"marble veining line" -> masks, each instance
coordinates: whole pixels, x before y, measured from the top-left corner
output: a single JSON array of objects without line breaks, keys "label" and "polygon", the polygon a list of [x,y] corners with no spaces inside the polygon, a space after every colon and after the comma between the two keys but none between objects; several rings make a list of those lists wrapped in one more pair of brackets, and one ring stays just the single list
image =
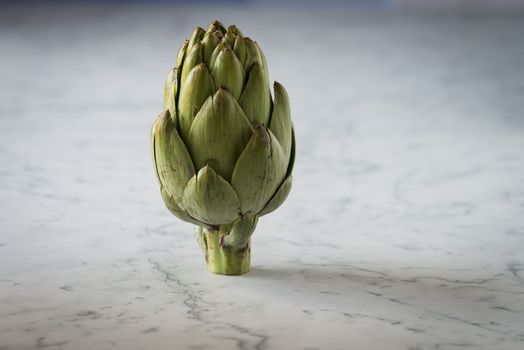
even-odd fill
[{"label": "marble veining line", "polygon": [[170,281],[183,288],[184,294],[186,295],[186,299],[182,302],[189,308],[188,313],[191,317],[199,321],[203,321],[201,316],[201,312],[199,306],[199,302],[202,298],[197,295],[193,292],[191,287],[187,284],[183,283],[180,279],[174,277],[172,273],[162,268],[159,263],[150,258],[147,260],[153,265],[153,269],[164,275],[164,280],[166,283]]},{"label": "marble veining line", "polygon": [[413,207],[413,203],[412,203],[406,199],[405,198],[402,187],[405,183],[415,176],[418,171],[417,169],[413,169],[405,175],[397,179],[394,184],[394,196],[398,202],[405,204],[408,207]]},{"label": "marble veining line", "polygon": [[69,341],[62,341],[50,343],[46,343],[45,341],[45,337],[39,337],[36,342],[36,348],[39,349],[53,348],[57,347],[61,347],[69,343]]},{"label": "marble veining line", "polygon": [[[452,284],[458,284],[457,288],[464,288],[470,285],[482,288],[484,284],[491,282],[496,281],[498,276],[491,278],[468,280],[450,279],[441,277],[429,276],[417,276],[410,278],[402,278],[379,271],[363,268],[337,264],[322,264],[322,266],[335,266],[373,274],[379,276],[374,278],[380,281],[386,281],[392,283],[407,283],[412,284],[424,279],[442,281]],[[385,295],[385,293],[379,293],[368,291],[369,294],[388,301],[415,309],[420,310],[474,327],[497,334],[508,336],[512,335],[510,331],[503,331],[495,329],[489,326],[503,326],[499,323],[491,321],[486,323],[473,321],[460,317],[441,312],[430,308],[421,307],[401,299]],[[341,313],[337,310],[325,309],[320,310],[338,313],[349,317],[353,315],[365,316],[379,320],[381,319],[371,315],[345,313]],[[343,273],[339,275],[350,280],[365,278],[362,275]],[[489,291],[519,295],[524,295],[524,292],[515,292],[489,289]],[[510,265],[511,272],[514,272],[513,265]],[[524,339],[518,339],[518,341],[524,342]],[[392,322],[399,322],[401,321],[388,320]]]},{"label": "marble veining line", "polygon": [[[203,301],[202,297],[196,294],[189,285],[174,277],[172,273],[162,268],[160,264],[149,257],[148,261],[152,264],[154,269],[164,275],[164,282],[173,282],[180,287],[182,287],[187,297],[183,302],[189,309],[187,312],[192,318],[208,325],[214,325],[221,328],[226,326],[242,335],[246,335],[250,337],[258,339],[258,341],[252,346],[256,350],[263,350],[267,348],[267,341],[269,340],[269,336],[251,331],[247,328],[243,327],[227,322],[216,322],[205,319],[202,313],[200,305]],[[221,338],[234,340],[237,344],[238,349],[242,350],[246,350],[250,349],[249,344],[243,339],[239,337],[223,337]]]},{"label": "marble veining line", "polygon": [[[237,331],[241,334],[247,335],[251,337],[259,338],[259,341],[254,344],[254,350],[263,350],[268,348],[267,341],[271,338],[268,336],[263,334],[255,333],[244,327],[240,327],[240,326],[229,323],[220,323],[226,325]],[[237,338],[231,338],[237,342],[237,345],[240,350],[249,350],[250,348],[243,339]]]}]

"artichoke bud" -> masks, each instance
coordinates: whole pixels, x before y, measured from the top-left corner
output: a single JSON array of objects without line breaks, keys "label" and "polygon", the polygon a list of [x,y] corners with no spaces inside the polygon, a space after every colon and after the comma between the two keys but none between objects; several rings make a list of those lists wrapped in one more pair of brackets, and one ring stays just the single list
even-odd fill
[{"label": "artichoke bud", "polygon": [[260,217],[277,209],[285,200],[291,188],[295,151],[295,141],[288,94],[280,83],[274,83],[274,101],[271,95],[266,58],[256,42],[248,38],[234,25],[226,28],[216,20],[205,31],[198,26],[178,50],[175,66],[168,74],[164,88],[164,110],[154,122],[151,134],[152,156],[164,203],[171,213],[179,219],[199,226],[197,237],[206,257],[210,272],[226,274],[241,274],[249,271],[250,239]]}]

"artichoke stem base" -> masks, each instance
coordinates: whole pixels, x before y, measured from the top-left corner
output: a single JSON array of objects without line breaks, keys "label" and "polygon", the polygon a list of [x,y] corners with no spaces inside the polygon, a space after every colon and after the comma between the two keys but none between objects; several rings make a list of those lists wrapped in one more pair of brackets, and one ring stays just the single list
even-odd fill
[{"label": "artichoke stem base", "polygon": [[204,228],[202,232],[205,244],[205,252],[208,270],[210,272],[214,274],[227,275],[241,275],[250,271],[250,241],[245,248],[238,250],[221,245],[220,231],[210,231]]}]

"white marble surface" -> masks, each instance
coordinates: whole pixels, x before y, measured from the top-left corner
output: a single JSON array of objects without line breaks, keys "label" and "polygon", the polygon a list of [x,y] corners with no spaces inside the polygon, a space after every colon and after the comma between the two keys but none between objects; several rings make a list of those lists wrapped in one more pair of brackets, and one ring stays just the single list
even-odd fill
[{"label": "white marble surface", "polygon": [[[410,14],[317,9],[276,12],[270,10],[214,8],[209,11],[158,7],[126,9],[1,9],[0,15],[0,349],[389,349],[421,350],[484,349],[524,349],[524,16],[516,14]],[[208,275],[191,226],[176,220],[163,207],[149,157],[149,127],[161,107],[163,77],[174,61],[176,49],[196,24],[205,25],[214,18],[237,24],[265,48],[273,77],[285,84],[291,96],[298,147],[293,190],[284,207],[261,220],[253,239],[252,273],[239,278]]]}]

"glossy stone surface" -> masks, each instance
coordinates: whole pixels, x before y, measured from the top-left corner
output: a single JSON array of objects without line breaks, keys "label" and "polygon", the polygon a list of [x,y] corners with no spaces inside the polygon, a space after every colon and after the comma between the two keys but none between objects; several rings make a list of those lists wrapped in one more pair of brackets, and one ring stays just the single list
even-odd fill
[{"label": "glossy stone surface", "polygon": [[[206,12],[188,7],[42,9],[37,6],[31,9],[6,9],[0,17],[0,305],[0,349],[390,349],[524,349],[524,17],[514,14],[404,13],[342,9],[300,9],[212,8]],[[197,24],[205,26],[214,18],[237,25],[262,46],[268,59],[271,78],[282,82],[290,93],[298,147],[293,189],[284,206],[260,220],[252,241],[252,272],[239,278],[208,274],[191,226],[177,220],[164,208],[153,171],[149,147],[149,129],[161,108],[164,76],[174,63],[178,46]]]}]

